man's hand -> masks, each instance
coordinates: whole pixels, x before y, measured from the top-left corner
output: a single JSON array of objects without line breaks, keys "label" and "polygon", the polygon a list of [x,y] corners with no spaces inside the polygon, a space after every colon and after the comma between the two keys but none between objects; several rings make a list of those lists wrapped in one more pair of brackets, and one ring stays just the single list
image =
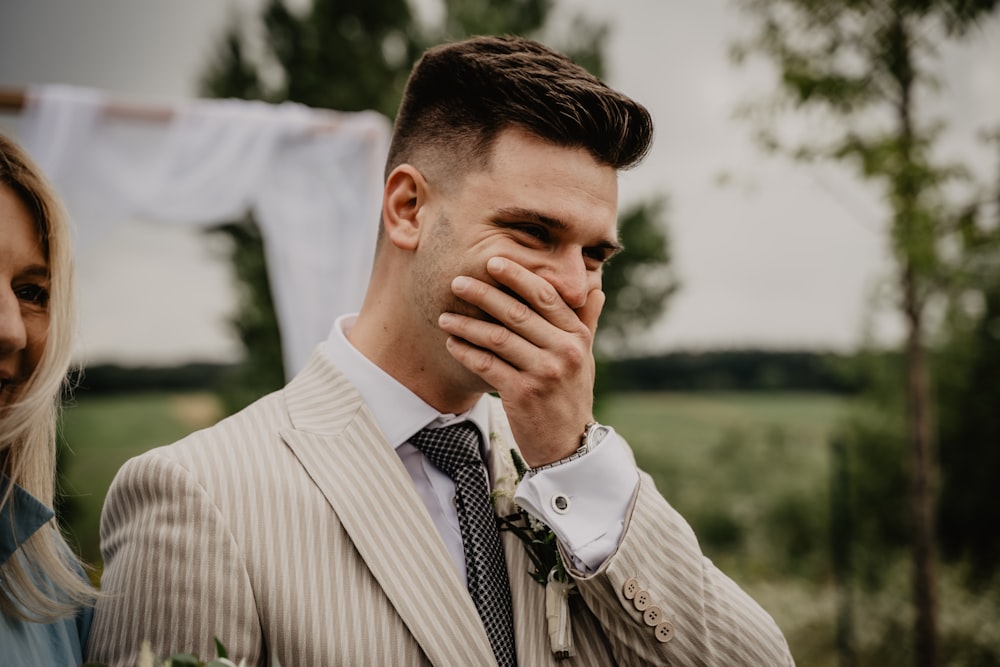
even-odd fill
[{"label": "man's hand", "polygon": [[592,346],[598,318],[605,301],[605,294],[598,288],[590,292],[583,306],[574,311],[550,283],[509,259],[494,257],[487,262],[487,271],[492,278],[522,298],[524,303],[497,287],[467,276],[457,277],[452,284],[453,294],[498,320],[494,323],[454,313],[443,313],[438,325],[450,336],[446,344],[453,357],[496,389],[502,400],[515,438],[528,465],[535,467],[564,458],[576,450],[585,425],[593,419],[593,393],[595,370]]}]

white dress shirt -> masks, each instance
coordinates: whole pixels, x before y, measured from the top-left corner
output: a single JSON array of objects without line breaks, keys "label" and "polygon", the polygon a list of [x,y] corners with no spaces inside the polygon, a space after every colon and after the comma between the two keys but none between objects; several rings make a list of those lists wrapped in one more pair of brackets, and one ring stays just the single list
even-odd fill
[{"label": "white dress shirt", "polygon": [[[615,551],[621,538],[625,516],[638,482],[638,475],[626,444],[613,430],[594,451],[575,460],[525,476],[515,492],[516,502],[553,529],[577,569],[592,573]],[[323,348],[330,359],[356,387],[388,441],[400,457],[443,540],[462,579],[466,580],[465,556],[454,499],[455,487],[451,478],[434,466],[408,440],[420,430],[468,420],[480,430],[486,461],[489,447],[489,405],[485,394],[470,411],[460,415],[440,413],[360,353],[346,337],[356,319],[356,315],[344,315],[337,319]],[[552,499],[557,496],[565,500],[558,509]]]}]

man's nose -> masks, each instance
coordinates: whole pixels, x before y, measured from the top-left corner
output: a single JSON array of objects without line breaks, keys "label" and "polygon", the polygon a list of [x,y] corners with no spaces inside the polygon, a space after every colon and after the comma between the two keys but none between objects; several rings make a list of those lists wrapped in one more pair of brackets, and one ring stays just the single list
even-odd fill
[{"label": "man's nose", "polygon": [[15,294],[8,288],[2,288],[0,292],[0,354],[11,354],[21,351],[26,345],[26,331],[21,310],[21,305]]},{"label": "man's nose", "polygon": [[584,306],[591,290],[600,287],[599,273],[588,271],[582,254],[576,253],[567,253],[555,262],[544,277],[555,287],[565,303],[575,310]]}]

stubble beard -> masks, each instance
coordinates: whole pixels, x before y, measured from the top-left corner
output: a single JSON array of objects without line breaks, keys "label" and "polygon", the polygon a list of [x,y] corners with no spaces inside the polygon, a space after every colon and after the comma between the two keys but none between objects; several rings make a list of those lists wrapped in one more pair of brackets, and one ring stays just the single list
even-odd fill
[{"label": "stubble beard", "polygon": [[407,290],[411,301],[415,307],[418,319],[427,334],[426,338],[430,341],[428,356],[424,361],[424,366],[427,371],[438,374],[445,382],[465,390],[481,393],[494,390],[484,380],[464,366],[450,354],[446,348],[447,335],[438,324],[439,316],[446,312],[454,313],[487,322],[497,321],[480,309],[455,296],[451,290],[451,281],[459,275],[478,275],[471,267],[460,266],[453,260],[457,254],[453,225],[444,214],[436,220],[434,232],[427,237],[427,243],[416,262]]}]

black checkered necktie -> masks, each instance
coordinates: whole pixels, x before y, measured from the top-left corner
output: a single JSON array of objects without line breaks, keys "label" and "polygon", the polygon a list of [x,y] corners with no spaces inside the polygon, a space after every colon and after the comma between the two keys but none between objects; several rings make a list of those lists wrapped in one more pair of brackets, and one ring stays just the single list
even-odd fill
[{"label": "black checkered necktie", "polygon": [[491,502],[487,473],[481,454],[479,430],[471,423],[467,421],[445,427],[421,430],[409,441],[428,458],[430,462],[450,477],[456,485],[456,506],[464,547],[469,591],[481,618],[500,667],[516,666],[513,630],[513,619],[508,576],[494,510]]}]

